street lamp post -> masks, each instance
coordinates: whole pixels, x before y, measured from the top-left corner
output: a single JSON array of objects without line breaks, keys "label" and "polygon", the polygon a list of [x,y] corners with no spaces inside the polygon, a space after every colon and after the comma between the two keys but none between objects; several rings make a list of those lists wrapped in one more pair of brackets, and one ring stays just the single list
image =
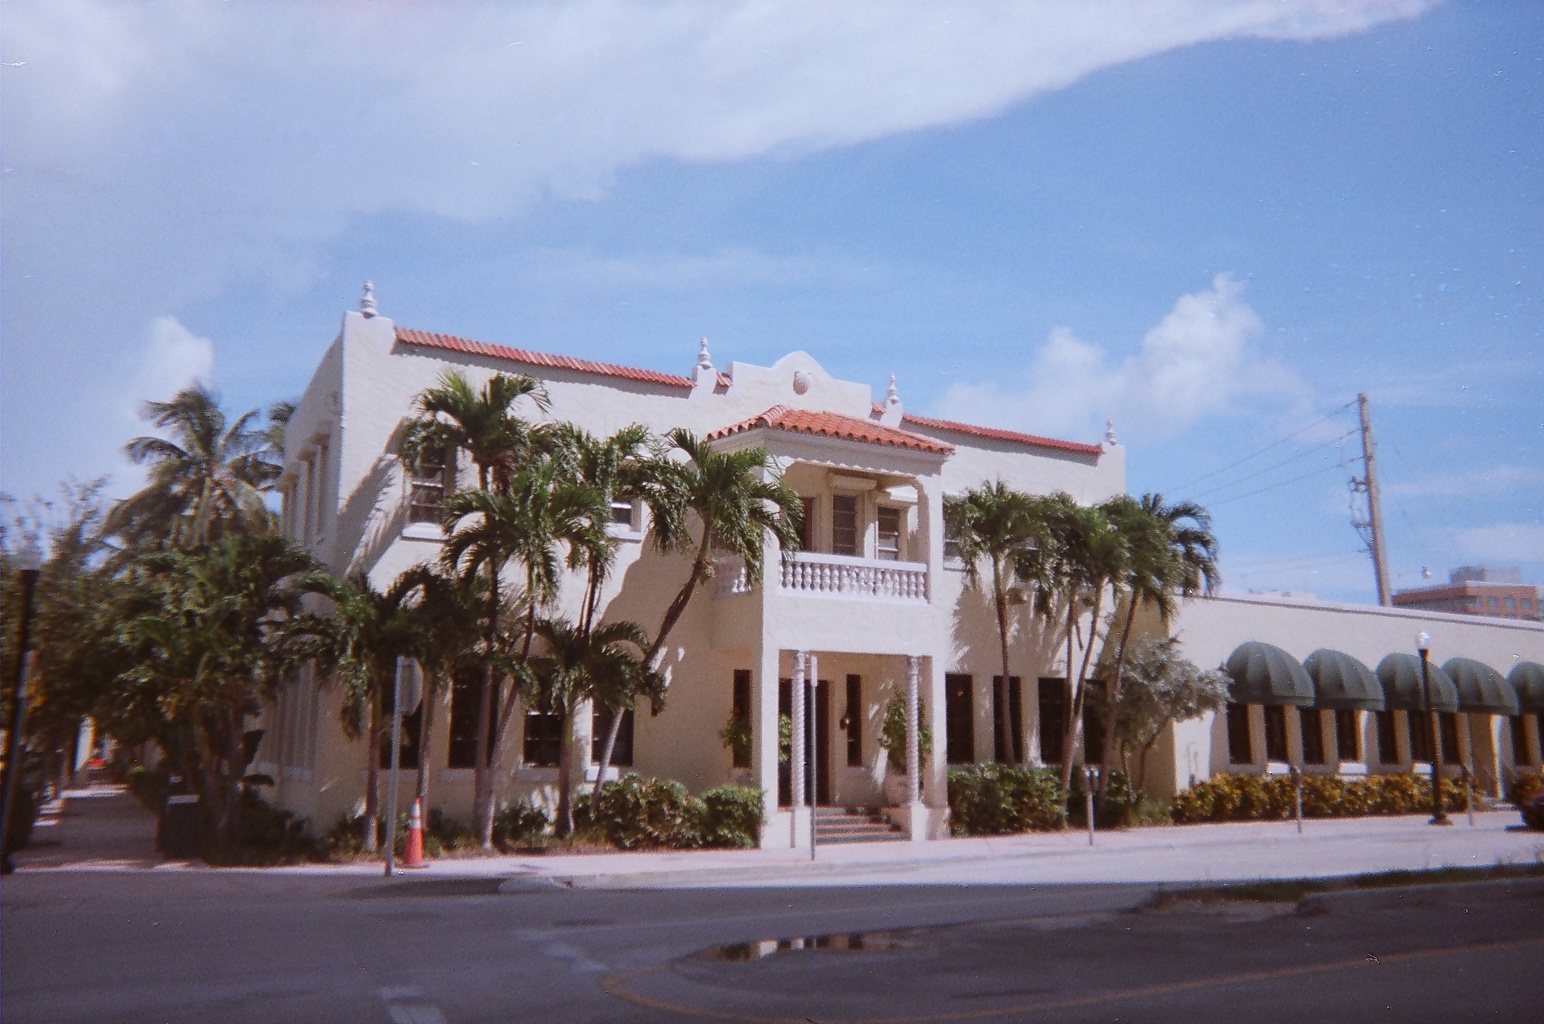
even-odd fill
[{"label": "street lamp post", "polygon": [[39,579],[42,556],[30,539],[16,556],[21,588],[21,601],[16,669],[11,684],[11,701],[4,772],[0,787],[4,802],[0,818],[0,874],[9,874],[14,870],[9,843],[14,806],[22,772],[19,762],[23,755],[22,734],[24,722],[26,677],[28,672],[31,621],[33,617],[36,584]]},{"label": "street lamp post", "polygon": [[1430,639],[1428,632],[1421,631],[1416,638],[1421,664],[1423,699],[1428,718],[1431,740],[1431,765],[1432,817],[1429,824],[1443,826],[1452,824],[1443,809],[1440,792],[1441,739],[1437,713],[1434,708],[1431,694],[1429,669]]}]

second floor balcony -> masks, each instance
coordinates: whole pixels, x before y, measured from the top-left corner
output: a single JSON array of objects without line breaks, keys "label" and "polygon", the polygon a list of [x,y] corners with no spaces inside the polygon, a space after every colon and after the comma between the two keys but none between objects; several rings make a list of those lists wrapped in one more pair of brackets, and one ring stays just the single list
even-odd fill
[{"label": "second floor balcony", "polygon": [[[781,592],[792,595],[862,601],[883,601],[924,604],[929,600],[928,569],[926,563],[801,551],[793,553],[767,565],[763,578]],[[743,562],[737,558],[727,558],[716,565],[719,582],[717,596],[721,598],[748,593],[755,589],[749,582]]]}]

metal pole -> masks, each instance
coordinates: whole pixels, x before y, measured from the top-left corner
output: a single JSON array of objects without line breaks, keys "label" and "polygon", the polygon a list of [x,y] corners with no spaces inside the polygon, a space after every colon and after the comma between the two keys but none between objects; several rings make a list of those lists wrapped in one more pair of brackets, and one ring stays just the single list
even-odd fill
[{"label": "metal pole", "polygon": [[1084,770],[1086,810],[1089,846],[1093,847],[1095,843],[1095,825],[1094,792],[1098,771],[1097,767],[1085,766]]},{"label": "metal pole", "polygon": [[1294,788],[1296,828],[1299,835],[1303,834],[1302,771],[1298,765],[1293,764],[1289,767]]},{"label": "metal pole", "polygon": [[1359,393],[1358,400],[1366,488],[1368,497],[1371,546],[1380,606],[1391,606],[1391,598],[1381,513],[1380,495],[1375,468],[1375,449],[1368,410],[1368,399],[1366,393]]},{"label": "metal pole", "polygon": [[1429,649],[1425,644],[1425,634],[1422,633],[1422,644],[1419,648],[1422,676],[1423,699],[1428,718],[1431,740],[1431,782],[1433,815],[1429,824],[1442,826],[1451,824],[1443,809],[1440,791],[1440,764],[1442,755],[1440,729],[1437,714],[1433,707],[1430,686],[1429,663]]},{"label": "metal pole", "polygon": [[30,630],[33,617],[35,592],[41,569],[34,567],[19,568],[21,591],[21,610],[17,648],[18,660],[17,670],[12,680],[10,718],[5,752],[6,758],[0,789],[4,800],[3,810],[0,814],[0,874],[8,874],[15,870],[10,858],[10,824],[21,774],[20,760],[24,757],[22,738],[25,702],[25,685],[30,669]]},{"label": "metal pole", "polygon": [[399,657],[396,662],[393,686],[391,742],[391,761],[386,812],[386,826],[384,874],[389,878],[394,872],[394,848],[396,812],[399,780],[402,713],[402,680],[407,659]]},{"label": "metal pole", "polygon": [[1472,770],[1468,763],[1464,763],[1461,767],[1466,794],[1466,808],[1469,827],[1474,827],[1475,823],[1474,812],[1474,791]]}]

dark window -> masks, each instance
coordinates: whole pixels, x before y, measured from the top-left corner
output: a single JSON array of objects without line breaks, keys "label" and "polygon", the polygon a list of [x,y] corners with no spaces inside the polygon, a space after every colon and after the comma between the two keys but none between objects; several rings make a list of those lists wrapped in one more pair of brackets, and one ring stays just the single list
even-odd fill
[{"label": "dark window", "polygon": [[1000,763],[1023,764],[1023,711],[1021,678],[1014,675],[1009,678],[1009,700],[1012,753],[1011,761],[1002,747],[1001,733],[1002,711],[998,698],[1001,676],[994,676],[992,695],[993,717],[994,759]]},{"label": "dark window", "polygon": [[449,490],[454,468],[454,460],[443,455],[426,454],[412,472],[410,480],[409,503],[409,521],[416,523],[439,523],[443,520],[444,500]]},{"label": "dark window", "polygon": [[529,766],[548,767],[558,766],[562,739],[562,716],[550,710],[550,686],[544,679],[537,698],[526,710],[524,728],[523,762]]},{"label": "dark window", "polygon": [[1288,756],[1285,707],[1280,705],[1269,705],[1264,708],[1265,724],[1266,756],[1267,761],[1287,762]]},{"label": "dark window", "polygon": [[853,556],[859,555],[858,545],[859,541],[857,511],[857,498],[850,495],[832,495],[832,553]]},{"label": "dark window", "polygon": [[946,759],[948,764],[966,765],[975,763],[974,746],[974,725],[973,676],[966,674],[948,673],[946,677]]},{"label": "dark window", "polygon": [[946,561],[961,561],[960,547],[962,536],[962,525],[957,517],[951,516],[945,516],[943,527],[943,555]]},{"label": "dark window", "polygon": [[1321,713],[1317,709],[1299,708],[1299,718],[1304,764],[1321,765],[1326,764]]},{"label": "dark window", "polygon": [[1337,709],[1334,716],[1337,748],[1337,759],[1341,761],[1359,762],[1363,760],[1356,711],[1347,709]]},{"label": "dark window", "polygon": [[847,737],[847,763],[849,767],[859,767],[863,766],[862,727],[861,676],[854,674],[848,674],[845,681],[845,709],[843,721]]},{"label": "dark window", "polygon": [[1067,719],[1067,680],[1060,678],[1040,678],[1038,684],[1040,757],[1044,764],[1059,764],[1063,757],[1064,737]]},{"label": "dark window", "polygon": [[800,548],[805,551],[814,551],[816,547],[815,532],[817,510],[816,509],[816,497],[801,497],[802,512],[803,516],[800,526]]},{"label": "dark window", "polygon": [[[751,711],[751,670],[735,670],[733,674],[732,706],[731,711],[734,716],[753,725],[754,720]],[[751,764],[751,753],[749,749],[742,752],[736,752],[734,758],[734,768],[749,768]]]},{"label": "dark window", "polygon": [[1229,757],[1230,763],[1242,765],[1254,763],[1249,722],[1249,705],[1230,703],[1226,707],[1226,717]]},{"label": "dark window", "polygon": [[[453,681],[447,759],[447,768],[463,769],[476,767],[476,724],[480,691],[483,677],[478,669],[458,673]],[[495,708],[488,724],[489,749],[491,749],[497,726],[497,713]]]},{"label": "dark window", "polygon": [[[420,732],[423,714],[421,705],[411,714],[402,715],[401,738],[400,768],[417,770],[419,764]],[[383,739],[380,748],[380,768],[384,770],[391,768],[391,716],[387,716]]]},{"label": "dark window", "polygon": [[1509,722],[1513,751],[1513,760],[1516,765],[1531,765],[1539,760],[1532,748],[1531,739],[1527,729],[1527,716],[1510,716]]},{"label": "dark window", "polygon": [[1407,718],[1409,725],[1411,760],[1430,763],[1433,759],[1433,742],[1430,715],[1425,712],[1407,712]]},{"label": "dark window", "polygon": [[611,507],[613,524],[629,528],[632,528],[634,510],[633,503],[629,501],[611,501]]},{"label": "dark window", "polygon": [[[632,767],[634,763],[634,714],[632,709],[623,709],[622,714],[622,723],[609,765],[621,767]],[[595,704],[592,708],[592,739],[591,762],[598,765],[604,750],[604,745],[614,718],[614,710],[603,704]]]},{"label": "dark window", "polygon": [[901,556],[901,543],[902,513],[900,509],[889,507],[879,507],[877,515],[877,528],[876,557],[885,560],[899,560]]},{"label": "dark window", "polygon": [[1399,762],[1396,739],[1395,717],[1393,711],[1386,710],[1374,713],[1379,762],[1383,764],[1395,764]]},{"label": "dark window", "polygon": [[[1086,764],[1102,764],[1104,737],[1104,724],[1103,717],[1090,702],[1085,702],[1083,714],[1083,757]],[[1092,681],[1099,686],[1103,687],[1102,681]]]},{"label": "dark window", "polygon": [[1450,713],[1439,713],[1439,726],[1441,730],[1442,750],[1442,760],[1444,764],[1457,765],[1462,763],[1458,727],[1457,714]]}]

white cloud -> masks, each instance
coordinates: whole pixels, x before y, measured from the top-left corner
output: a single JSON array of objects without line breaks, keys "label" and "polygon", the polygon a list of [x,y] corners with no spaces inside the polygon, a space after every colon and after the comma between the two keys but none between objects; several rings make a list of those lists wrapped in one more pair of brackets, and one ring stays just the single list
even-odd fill
[{"label": "white cloud", "polygon": [[1471,497],[1482,494],[1507,494],[1522,488],[1544,483],[1544,468],[1499,464],[1493,466],[1406,482],[1393,482],[1384,485],[1383,490],[1392,497]]},{"label": "white cloud", "polygon": [[1544,563],[1544,523],[1508,523],[1502,522],[1457,531],[1455,539],[1456,552],[1465,560],[1510,565],[1521,563]]},{"label": "white cloud", "polygon": [[1056,435],[1091,437],[1106,418],[1114,421],[1123,440],[1149,440],[1171,436],[1208,417],[1235,411],[1241,398],[1253,396],[1295,396],[1301,389],[1294,375],[1253,351],[1264,326],[1242,297],[1243,285],[1224,274],[1217,276],[1209,290],[1182,296],[1167,316],[1144,336],[1136,353],[1116,361],[1103,347],[1078,339],[1067,327],[1056,328],[1024,368],[1006,367],[994,383],[952,385],[933,411],[944,416]]},{"label": "white cloud", "polygon": [[135,400],[165,401],[190,384],[211,381],[214,364],[214,346],[210,339],[194,335],[173,316],[161,316],[154,321],[130,392]]}]

